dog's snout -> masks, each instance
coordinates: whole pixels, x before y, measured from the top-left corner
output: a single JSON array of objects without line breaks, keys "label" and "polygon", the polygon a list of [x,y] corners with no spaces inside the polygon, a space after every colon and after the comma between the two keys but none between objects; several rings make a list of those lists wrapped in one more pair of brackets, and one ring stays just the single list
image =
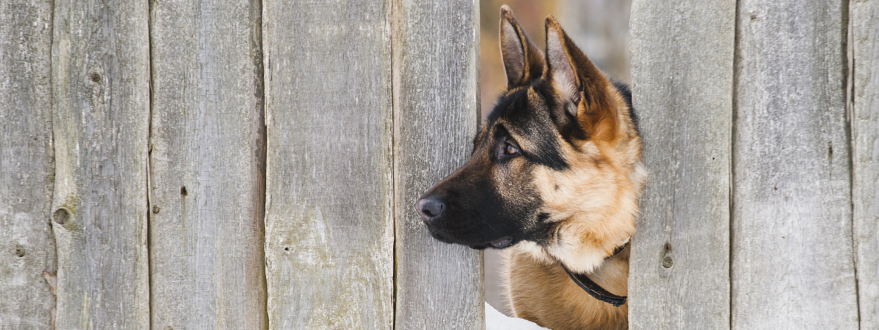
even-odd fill
[{"label": "dog's snout", "polygon": [[416,208],[422,217],[425,222],[427,222],[440,216],[445,208],[445,204],[436,196],[430,196],[419,199],[416,204]]}]

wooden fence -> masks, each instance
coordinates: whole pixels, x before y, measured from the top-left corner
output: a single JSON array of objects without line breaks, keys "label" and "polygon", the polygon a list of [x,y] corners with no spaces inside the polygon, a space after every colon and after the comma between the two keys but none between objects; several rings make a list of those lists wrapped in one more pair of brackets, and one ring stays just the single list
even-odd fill
[{"label": "wooden fence", "polygon": [[[429,237],[411,206],[418,195],[465,160],[478,122],[478,5],[474,0],[432,1],[118,1],[0,0],[0,329],[221,329],[478,329],[483,327],[481,255],[466,248],[442,244]],[[633,248],[630,287],[630,323],[633,329],[879,329],[879,17],[879,1],[634,0],[632,12],[633,87],[645,145],[644,159],[653,174],[642,199],[643,210]]]},{"label": "wooden fence", "polygon": [[642,214],[633,248],[630,273],[630,323],[634,329],[879,329],[879,143],[879,0],[769,1],[761,0],[659,1],[635,0],[631,14],[634,106],[641,111],[645,161],[652,174],[642,200]]},{"label": "wooden fence", "polygon": [[412,206],[415,197],[466,160],[478,120],[478,5],[474,0],[430,2],[409,0],[361,1],[97,1],[1,0],[0,5],[0,255],[0,329],[58,328],[147,329],[282,329],[478,328],[483,326],[481,254],[466,248],[443,244],[429,238]]}]

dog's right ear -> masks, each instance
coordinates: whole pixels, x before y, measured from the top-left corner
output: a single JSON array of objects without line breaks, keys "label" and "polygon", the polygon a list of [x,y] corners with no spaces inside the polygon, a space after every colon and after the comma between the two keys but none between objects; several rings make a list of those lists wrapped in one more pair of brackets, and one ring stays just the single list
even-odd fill
[{"label": "dog's right ear", "polygon": [[534,79],[541,77],[544,69],[544,57],[542,51],[528,39],[524,31],[514,17],[511,10],[506,4],[501,7],[500,30],[500,46],[508,84],[507,87],[510,88],[523,85]]}]

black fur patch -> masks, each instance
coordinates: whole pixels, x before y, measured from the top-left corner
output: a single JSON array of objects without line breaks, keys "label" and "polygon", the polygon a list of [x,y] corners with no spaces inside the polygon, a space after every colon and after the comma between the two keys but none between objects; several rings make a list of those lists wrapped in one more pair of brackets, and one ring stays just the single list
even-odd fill
[{"label": "black fur patch", "polygon": [[632,95],[630,87],[622,82],[618,82],[614,81],[613,84],[618,91],[623,97],[626,102],[629,109],[630,116],[635,126],[635,130],[640,134],[639,123],[639,119],[633,106],[632,101]]},{"label": "black fur patch", "polygon": [[[547,100],[543,99],[537,100],[529,100],[527,87],[502,96],[488,117],[486,129],[492,129],[496,138],[507,133],[507,137],[512,137],[508,130],[513,130],[522,135],[536,148],[522,150],[524,157],[530,161],[559,171],[568,169],[569,165],[563,157],[561,149],[557,139],[557,127],[550,113]],[[508,127],[496,123],[500,118],[511,127]],[[491,141],[481,141],[486,143]]]}]

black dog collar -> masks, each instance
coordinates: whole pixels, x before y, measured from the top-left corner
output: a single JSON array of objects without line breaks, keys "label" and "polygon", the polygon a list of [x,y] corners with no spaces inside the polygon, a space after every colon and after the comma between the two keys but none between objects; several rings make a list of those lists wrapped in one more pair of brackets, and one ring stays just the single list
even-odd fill
[{"label": "black dog collar", "polygon": [[[618,307],[626,303],[627,296],[618,296],[611,293],[604,289],[593,281],[585,274],[574,274],[562,263],[560,263],[567,274],[576,284],[593,297],[601,301],[611,304],[616,307]],[[616,255],[628,246],[628,242],[615,249],[613,254],[606,259],[608,259]]]}]

